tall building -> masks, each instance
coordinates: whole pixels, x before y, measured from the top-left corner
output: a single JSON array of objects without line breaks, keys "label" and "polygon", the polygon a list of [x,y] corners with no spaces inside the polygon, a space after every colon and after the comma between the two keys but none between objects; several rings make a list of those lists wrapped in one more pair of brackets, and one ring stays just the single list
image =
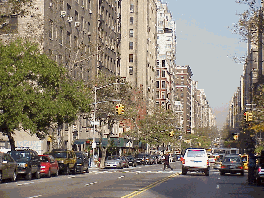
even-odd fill
[{"label": "tall building", "polygon": [[168,9],[167,4],[162,2],[158,0],[157,3],[157,63],[156,86],[156,104],[163,106],[167,109],[175,110],[174,105],[173,107],[174,101],[174,76],[175,78],[174,72],[176,56],[176,24],[172,17],[172,15]]},{"label": "tall building", "polygon": [[[27,12],[25,16],[15,15],[8,15],[7,7],[8,1],[0,1],[0,12],[6,12],[6,25],[0,24],[0,38],[4,41],[17,36],[28,37],[33,41],[37,41],[41,52],[46,54],[58,63],[67,68],[69,73],[73,78],[87,82],[91,81],[97,74],[100,71],[110,75],[120,75],[120,44],[121,22],[120,18],[121,0],[100,0],[96,1],[90,0],[33,0],[31,7],[26,6]],[[55,132],[57,142],[52,142],[61,147],[71,148],[74,139],[78,139],[91,137],[93,133],[88,126],[88,119],[89,115],[81,115],[74,125],[69,127],[67,123],[64,123],[63,126],[58,126]],[[47,138],[48,142],[52,140]]]},{"label": "tall building", "polygon": [[154,106],[156,98],[155,99],[156,88],[155,86],[156,80],[155,76],[156,72],[156,39],[157,41],[156,33],[156,8],[155,0],[122,0],[121,7],[121,23],[122,27],[121,32],[121,60],[120,73],[121,77],[125,77],[127,81],[132,83],[132,85],[141,89],[144,97],[147,101],[147,106]]},{"label": "tall building", "polygon": [[185,65],[187,66],[176,66],[175,69],[175,96],[176,100],[181,101],[183,113],[182,119],[183,117],[183,123],[182,128],[183,126],[183,132],[190,133],[191,133],[191,81],[192,73],[191,69],[189,65]]}]

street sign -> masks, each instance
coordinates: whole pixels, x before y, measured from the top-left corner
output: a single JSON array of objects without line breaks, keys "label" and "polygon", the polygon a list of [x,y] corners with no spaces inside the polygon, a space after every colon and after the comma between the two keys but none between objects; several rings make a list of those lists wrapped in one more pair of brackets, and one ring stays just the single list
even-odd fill
[{"label": "street sign", "polygon": [[91,125],[94,125],[95,122],[95,125],[100,125],[99,121],[94,121],[96,122],[91,121]]}]

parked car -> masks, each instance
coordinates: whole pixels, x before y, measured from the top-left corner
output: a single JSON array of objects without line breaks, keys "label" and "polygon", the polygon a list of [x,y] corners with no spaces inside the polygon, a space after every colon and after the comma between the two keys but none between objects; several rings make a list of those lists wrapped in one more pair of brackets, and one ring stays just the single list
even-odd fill
[{"label": "parked car", "polygon": [[221,167],[219,170],[220,171],[220,175],[224,175],[225,173],[229,173],[233,174],[240,173],[242,175],[244,175],[244,170],[243,163],[240,156],[238,155],[226,155],[223,159]]},{"label": "parked car", "polygon": [[186,175],[188,171],[195,171],[204,172],[206,176],[209,176],[209,162],[207,154],[205,149],[201,148],[187,148],[184,156],[182,160],[182,175]]},{"label": "parked car", "polygon": [[129,161],[126,156],[122,156],[121,158],[123,166],[123,168],[129,168]]},{"label": "parked car", "polygon": [[146,157],[149,155],[145,153],[140,153],[136,155],[136,158],[137,164],[147,164],[146,161]]},{"label": "parked car", "polygon": [[5,153],[0,153],[0,183],[5,179],[11,179],[12,181],[16,181],[17,177],[17,164],[16,162],[9,154]]},{"label": "parked car", "polygon": [[130,166],[135,167],[137,166],[137,164],[136,160],[134,156],[127,156],[128,161]]},{"label": "parked car", "polygon": [[151,165],[154,164],[154,158],[147,154],[145,157],[145,164]]},{"label": "parked car", "polygon": [[242,156],[241,154],[242,163],[243,161],[244,170],[248,170],[248,164],[249,156],[247,154],[243,154]]},{"label": "parked car", "polygon": [[257,162],[255,177],[256,175],[256,181],[257,185],[261,185],[262,181],[264,181],[264,151],[262,151],[261,155],[258,160],[258,164]]},{"label": "parked car", "polygon": [[77,172],[83,173],[85,171],[87,173],[89,173],[89,159],[85,152],[81,151],[75,151],[75,152],[77,159]]},{"label": "parked car", "polygon": [[210,164],[214,164],[216,161],[216,156],[212,155],[209,155],[208,158]]},{"label": "parked car", "polygon": [[59,165],[59,171],[67,175],[71,172],[70,171],[74,174],[78,173],[77,172],[77,158],[75,152],[71,150],[61,149],[54,149],[50,154],[56,159]]},{"label": "parked car", "polygon": [[57,160],[55,160],[55,158],[51,155],[39,155],[41,164],[41,167],[40,174],[44,176],[44,175],[48,177],[51,177],[51,175],[58,176],[59,172],[59,168]]},{"label": "parked car", "polygon": [[18,167],[17,170],[18,175],[21,176],[26,176],[24,177],[28,180],[31,180],[33,174],[38,180],[40,177],[40,172],[41,168],[40,159],[37,152],[31,149],[23,148],[21,149],[17,149],[14,151],[10,151],[8,152],[17,163]]},{"label": "parked car", "polygon": [[114,156],[108,156],[105,161],[105,168],[120,168],[122,169],[123,167],[123,163],[121,157],[117,155],[112,155]]}]

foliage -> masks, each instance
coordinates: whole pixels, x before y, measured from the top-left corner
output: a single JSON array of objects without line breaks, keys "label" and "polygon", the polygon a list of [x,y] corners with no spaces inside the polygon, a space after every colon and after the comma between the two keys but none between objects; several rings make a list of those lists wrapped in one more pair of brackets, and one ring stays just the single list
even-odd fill
[{"label": "foliage", "polygon": [[263,123],[264,117],[264,84],[260,85],[259,86],[253,100],[256,105],[256,109],[257,110],[253,111],[253,118],[252,125],[251,129],[255,131],[255,133],[262,132],[264,131],[264,121]]},{"label": "foliage", "polygon": [[[145,115],[145,117],[139,120],[138,123],[139,130],[138,135],[138,139],[144,143],[148,143],[151,146],[158,146],[164,143],[168,144],[169,143],[174,143],[178,140],[176,138],[179,134],[180,133],[176,130],[175,123],[176,118],[173,112],[169,110],[166,110],[161,107],[156,107],[153,112],[155,113]],[[170,132],[173,131],[175,136],[171,137],[170,136]]]},{"label": "foliage", "polygon": [[[78,112],[88,112],[90,107],[89,91],[82,82],[72,81],[67,74],[65,69],[57,65],[55,61],[48,59],[47,56],[39,53],[38,46],[27,41],[18,40],[6,45],[0,44],[0,87],[0,108],[3,112],[0,115],[0,128],[3,134],[8,136],[10,141],[11,135],[15,129],[20,130],[20,129],[29,130],[31,134],[35,133],[40,137],[44,136],[49,126],[54,122],[60,124],[67,122],[71,122],[75,120]],[[12,149],[14,146],[11,141]]]}]

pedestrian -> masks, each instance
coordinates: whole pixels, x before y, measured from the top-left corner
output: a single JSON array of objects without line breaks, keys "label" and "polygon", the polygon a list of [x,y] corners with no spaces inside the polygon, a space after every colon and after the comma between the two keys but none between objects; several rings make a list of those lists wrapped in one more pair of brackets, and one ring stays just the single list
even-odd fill
[{"label": "pedestrian", "polygon": [[164,169],[163,169],[164,171],[166,169],[166,165],[168,169],[169,167],[172,171],[173,169],[173,167],[172,169],[169,163],[169,154],[168,152],[165,156],[164,165]]},{"label": "pedestrian", "polygon": [[248,184],[253,184],[255,181],[255,175],[256,159],[256,155],[255,157],[253,149],[250,149],[248,156],[249,156],[248,169]]}]

